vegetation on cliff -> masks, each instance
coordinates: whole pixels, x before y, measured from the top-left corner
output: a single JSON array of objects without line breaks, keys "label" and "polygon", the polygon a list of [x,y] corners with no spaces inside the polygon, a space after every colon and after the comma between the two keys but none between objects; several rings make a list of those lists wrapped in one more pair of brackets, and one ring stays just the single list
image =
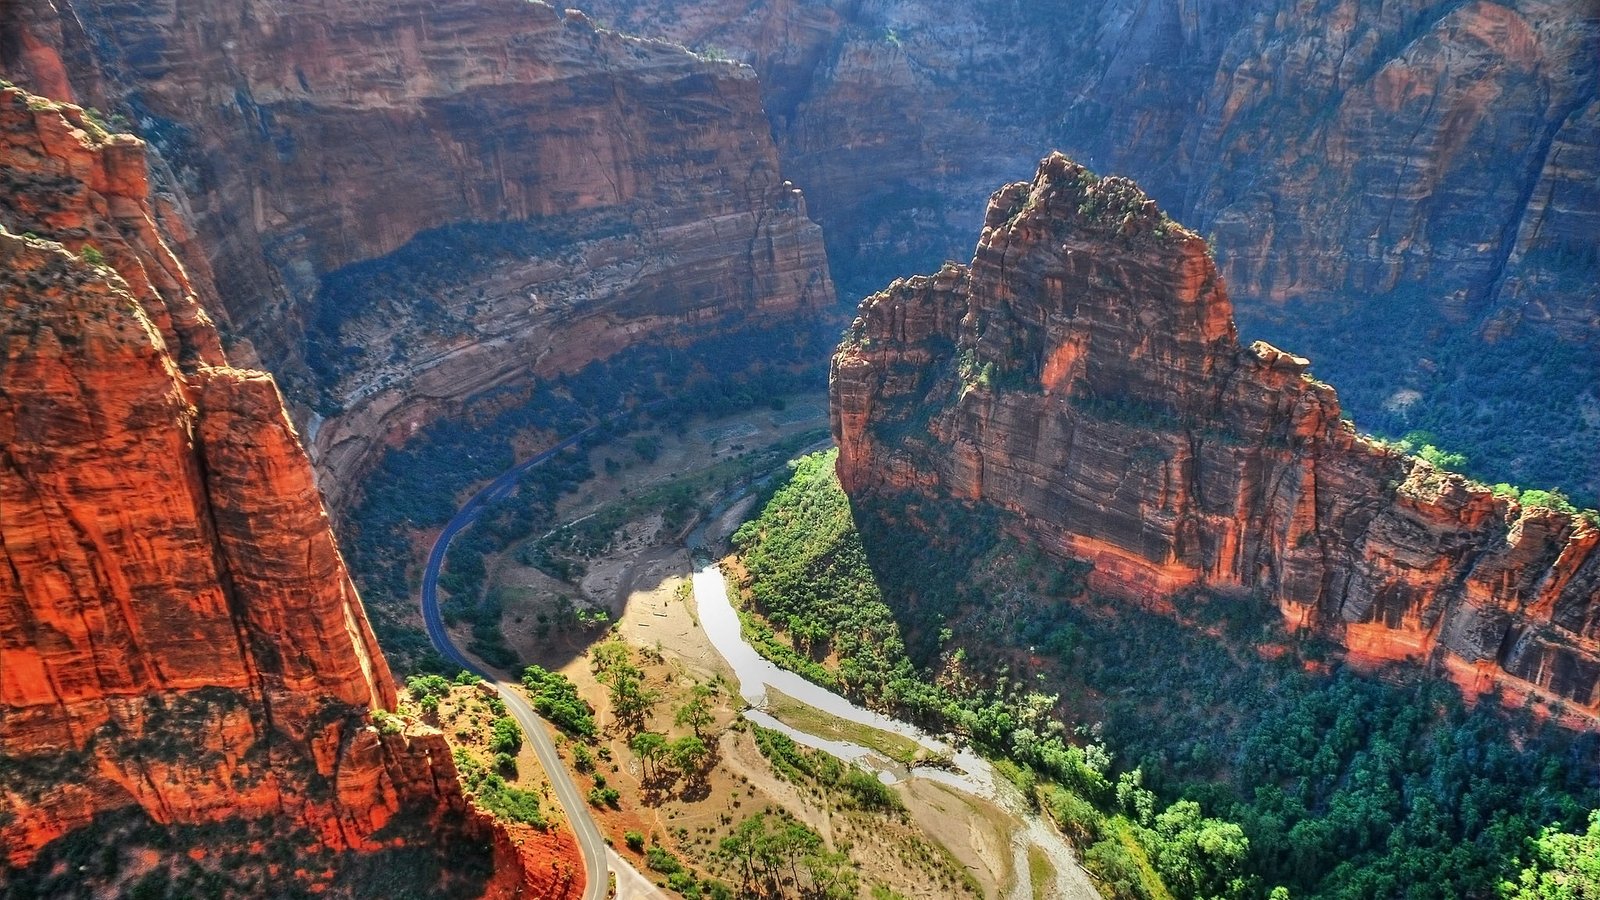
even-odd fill
[{"label": "vegetation on cliff", "polygon": [[1017,775],[1085,850],[1085,862],[1115,896],[1155,896],[1155,876],[1173,896],[1261,896],[1280,884],[1297,897],[1482,896],[1520,875],[1525,843],[1547,825],[1573,829],[1600,800],[1600,737],[1570,734],[1486,702],[1470,708],[1452,686],[1400,666],[1375,679],[1343,669],[1320,641],[1288,639],[1265,604],[1196,594],[1176,599],[1175,617],[1107,601],[1085,590],[1084,567],[1055,560],[1007,536],[1004,519],[930,502],[892,508],[852,503],[837,486],[831,452],[804,459],[737,536],[754,642],[775,660],[902,715],[964,734],[981,748],[1019,762]]}]

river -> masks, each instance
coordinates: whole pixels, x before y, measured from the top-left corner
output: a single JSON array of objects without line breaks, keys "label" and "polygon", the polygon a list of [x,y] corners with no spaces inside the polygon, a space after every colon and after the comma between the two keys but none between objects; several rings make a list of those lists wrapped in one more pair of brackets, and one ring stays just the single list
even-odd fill
[{"label": "river", "polygon": [[[961,749],[910,724],[865,708],[763,658],[743,637],[738,616],[730,601],[725,577],[714,560],[704,561],[696,554],[693,575],[694,597],[701,626],[718,652],[734,671],[742,698],[751,705],[744,716],[756,724],[782,732],[804,746],[824,751],[876,773],[887,784],[910,778],[929,779],[1004,807],[1023,824],[1012,838],[1013,867],[1016,875],[1007,900],[1032,900],[1036,895],[1029,881],[1028,849],[1037,846],[1048,856],[1055,871],[1055,884],[1043,895],[1064,900],[1099,900],[1100,896],[1078,864],[1075,853],[1059,833],[1039,816],[1012,783],[1001,776],[989,762],[969,750]],[[950,768],[918,767],[910,769],[866,747],[813,735],[780,722],[762,709],[771,688],[835,717],[905,737],[953,764]],[[691,547],[705,543],[704,525],[689,538]]]}]

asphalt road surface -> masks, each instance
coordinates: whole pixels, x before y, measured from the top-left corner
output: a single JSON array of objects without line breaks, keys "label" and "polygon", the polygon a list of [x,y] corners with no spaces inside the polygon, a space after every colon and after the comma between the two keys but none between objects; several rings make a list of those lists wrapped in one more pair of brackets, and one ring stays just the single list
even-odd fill
[{"label": "asphalt road surface", "polygon": [[581,793],[564,766],[543,722],[528,702],[519,685],[507,682],[478,666],[453,644],[439,610],[437,592],[438,580],[449,543],[458,534],[478,520],[491,502],[511,494],[521,474],[575,444],[601,426],[596,424],[507,470],[471,497],[445,527],[432,546],[423,575],[420,606],[430,640],[439,653],[455,665],[480,676],[495,687],[533,746],[574,832],[584,860],[586,875],[585,900],[605,900],[609,890],[608,868],[617,870],[619,897],[666,897],[624,860],[609,851]]}]

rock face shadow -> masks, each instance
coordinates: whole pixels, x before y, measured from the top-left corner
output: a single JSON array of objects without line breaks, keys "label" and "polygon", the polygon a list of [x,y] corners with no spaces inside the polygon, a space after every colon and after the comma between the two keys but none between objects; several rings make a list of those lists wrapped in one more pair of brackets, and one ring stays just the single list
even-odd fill
[{"label": "rock face shadow", "polygon": [[163,825],[132,809],[100,814],[90,825],[46,844],[28,867],[8,871],[0,867],[1,896],[8,898],[61,898],[91,896],[244,898],[265,896],[437,900],[486,896],[494,884],[495,860],[491,842],[466,838],[472,827],[459,813],[430,816],[419,810],[404,812],[370,837],[382,850],[330,852],[304,824],[285,817],[230,819],[203,825]]}]

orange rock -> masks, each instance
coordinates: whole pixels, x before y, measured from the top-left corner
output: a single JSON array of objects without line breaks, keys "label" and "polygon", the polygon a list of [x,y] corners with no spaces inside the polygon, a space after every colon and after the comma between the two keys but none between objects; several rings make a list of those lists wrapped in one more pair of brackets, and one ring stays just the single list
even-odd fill
[{"label": "orange rock", "polygon": [[567,831],[553,829],[542,831],[523,825],[499,823],[475,808],[474,822],[491,833],[494,852],[494,875],[481,896],[487,900],[512,900],[516,898],[532,898],[536,900],[565,900],[582,896],[586,885],[586,875],[581,854],[572,835]]},{"label": "orange rock", "polygon": [[199,823],[278,816],[309,828],[331,848],[377,849],[376,833],[404,809],[443,820],[466,812],[453,761],[441,735],[426,729],[379,734],[370,712],[395,706],[395,687],[333,538],[307,459],[270,376],[229,366],[186,272],[163,239],[151,211],[139,142],[98,132],[79,110],[6,89],[0,95],[0,347],[0,710],[0,847],[0,881],[10,867],[26,866],[43,845],[112,813],[136,808],[158,823]]},{"label": "orange rock", "polygon": [[1313,629],[1344,643],[1352,662],[1414,661],[1438,667],[1473,695],[1500,686],[1506,694],[1568,704],[1592,721],[1600,710],[1600,531],[1583,518],[1543,509],[1524,509],[1476,484],[1360,438],[1340,417],[1336,392],[1311,378],[1306,360],[1265,345],[1239,346],[1226,290],[1200,239],[1163,216],[1129,181],[1099,179],[1057,154],[1043,161],[1035,180],[996,192],[971,267],[901,281],[867,300],[833,360],[830,394],[841,481],[852,495],[917,492],[979,501],[1009,514],[1014,528],[1049,550],[1093,562],[1092,587],[1159,610],[1173,593],[1192,585],[1271,598],[1292,630]]}]

